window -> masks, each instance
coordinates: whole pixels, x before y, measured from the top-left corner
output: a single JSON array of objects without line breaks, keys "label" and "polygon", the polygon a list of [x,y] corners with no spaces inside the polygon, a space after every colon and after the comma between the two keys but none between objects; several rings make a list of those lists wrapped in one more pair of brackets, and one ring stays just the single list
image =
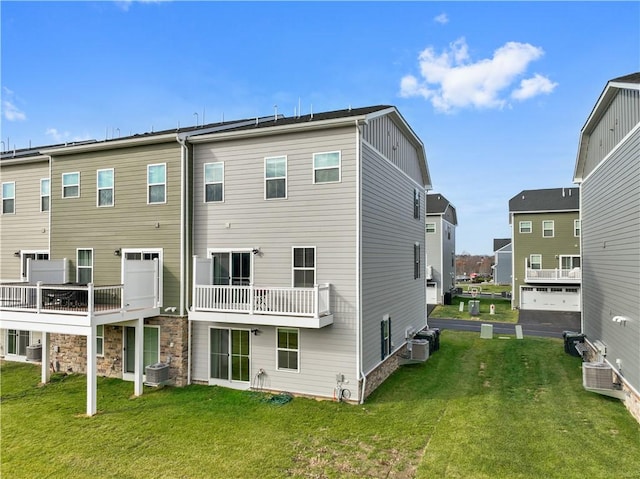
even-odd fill
[{"label": "window", "polygon": [[571,270],[575,268],[580,268],[581,260],[580,256],[568,256],[560,255],[560,265],[561,269],[566,270]]},{"label": "window", "polygon": [[50,210],[50,181],[47,177],[47,179],[40,179],[40,212],[46,212]]},{"label": "window", "polygon": [[381,323],[381,360],[384,360],[391,352],[391,319],[389,315],[385,315]]},{"label": "window", "polygon": [[80,175],[79,171],[74,173],[62,173],[62,198],[76,198],[80,197]]},{"label": "window", "polygon": [[49,260],[49,253],[45,251],[21,251],[21,274],[23,278],[28,278],[28,259],[35,260]]},{"label": "window", "polygon": [[293,287],[314,287],[315,283],[315,247],[295,247],[293,250]]},{"label": "window", "polygon": [[97,171],[97,207],[110,206],[114,206],[114,168],[110,169],[102,169]]},{"label": "window", "polygon": [[532,229],[532,222],[530,221],[520,221],[519,224],[519,232],[522,233],[531,233]]},{"label": "window", "polygon": [[421,264],[421,256],[420,252],[421,248],[419,243],[415,243],[414,246],[414,279],[419,279],[421,276],[420,272]]},{"label": "window", "polygon": [[546,220],[542,222],[543,236],[544,237],[553,237],[554,235],[554,221],[552,220]]},{"label": "window", "polygon": [[277,328],[277,370],[299,371],[299,332],[297,329],[285,328]]},{"label": "window", "polygon": [[98,325],[96,329],[96,354],[99,356],[104,356],[104,325]]},{"label": "window", "polygon": [[413,201],[414,209],[414,218],[419,219],[420,219],[420,212],[421,194],[418,189],[414,189],[414,203]]},{"label": "window", "polygon": [[426,223],[426,233],[429,234],[435,234],[436,232],[436,223]]},{"label": "window", "polygon": [[224,201],[224,162],[219,162],[217,163],[208,163],[204,165],[205,191],[205,202],[220,202]]},{"label": "window", "polygon": [[531,254],[530,257],[530,269],[537,270],[543,269],[542,268],[542,255],[540,254]]},{"label": "window", "polygon": [[156,364],[159,362],[160,340],[160,326],[144,326],[143,341],[143,363],[145,368],[150,365]]},{"label": "window", "polygon": [[339,182],[341,179],[341,153],[339,152],[315,153],[313,156],[314,178],[314,183],[318,183]]},{"label": "window", "polygon": [[148,180],[148,204],[162,203],[166,203],[166,164],[153,164],[147,166]]},{"label": "window", "polygon": [[579,219],[575,219],[577,220],[574,220],[574,235],[575,237],[579,237],[581,233],[581,222]]},{"label": "window", "polygon": [[287,172],[287,158],[283,156],[284,157],[265,158],[265,199],[287,198],[286,180]]},{"label": "window", "polygon": [[15,182],[7,182],[2,184],[2,214],[15,214]]},{"label": "window", "polygon": [[8,335],[7,354],[22,356],[26,356],[27,350],[27,346],[29,345],[30,335],[29,331],[18,330],[12,329],[8,329]]},{"label": "window", "polygon": [[76,282],[80,284],[85,284],[92,283],[93,257],[93,249],[77,249],[77,255]]}]

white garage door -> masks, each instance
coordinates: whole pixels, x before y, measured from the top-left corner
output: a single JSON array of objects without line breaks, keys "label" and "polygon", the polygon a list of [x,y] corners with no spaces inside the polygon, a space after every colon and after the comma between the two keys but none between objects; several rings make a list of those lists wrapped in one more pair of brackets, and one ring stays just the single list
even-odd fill
[{"label": "white garage door", "polygon": [[437,292],[438,292],[437,284],[435,283],[427,283],[426,292],[426,300],[427,304],[438,304],[438,296]]},{"label": "white garage door", "polygon": [[520,294],[520,309],[527,310],[571,311],[580,311],[580,292],[579,288],[573,287],[559,287],[521,287]]}]

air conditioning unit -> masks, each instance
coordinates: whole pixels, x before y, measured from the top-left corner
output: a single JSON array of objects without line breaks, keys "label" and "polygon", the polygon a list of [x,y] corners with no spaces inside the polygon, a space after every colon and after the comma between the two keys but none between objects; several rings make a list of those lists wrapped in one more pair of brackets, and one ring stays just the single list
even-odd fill
[{"label": "air conditioning unit", "polygon": [[160,385],[165,383],[169,378],[169,365],[162,363],[158,363],[147,366],[145,369],[146,379],[145,383],[148,385]]},{"label": "air conditioning unit", "polygon": [[27,361],[41,362],[42,356],[42,344],[40,343],[27,346],[26,351],[26,357]]},{"label": "air conditioning unit", "polygon": [[619,385],[615,384],[613,378],[613,370],[609,365],[603,362],[586,362],[582,364],[583,368],[583,386],[586,390],[613,397],[624,399],[624,392],[620,389]]},{"label": "air conditioning unit", "polygon": [[411,339],[408,344],[408,348],[410,352],[410,359],[416,361],[426,361],[429,357],[429,341],[424,339]]}]

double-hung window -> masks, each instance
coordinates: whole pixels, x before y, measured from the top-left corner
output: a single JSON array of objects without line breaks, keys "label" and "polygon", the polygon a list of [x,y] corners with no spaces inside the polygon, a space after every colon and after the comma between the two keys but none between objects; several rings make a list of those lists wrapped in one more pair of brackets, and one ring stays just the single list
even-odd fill
[{"label": "double-hung window", "polygon": [[287,156],[277,157],[265,158],[265,199],[287,198],[287,189],[286,185],[287,177]]},{"label": "double-hung window", "polygon": [[293,287],[305,287],[310,288],[315,286],[315,247],[293,247]]},{"label": "double-hung window", "polygon": [[224,201],[224,162],[217,162],[215,163],[206,163],[204,166],[204,179],[205,183],[204,187],[205,191],[205,202],[220,202]]},{"label": "double-hung window", "polygon": [[530,257],[530,268],[533,270],[541,270],[542,268],[542,255],[540,254],[531,254]]},{"label": "double-hung window", "polygon": [[436,223],[426,223],[426,233],[429,234],[435,234],[436,232]]},{"label": "double-hung window", "polygon": [[62,173],[62,198],[76,198],[80,197],[80,172],[74,172],[72,173]]},{"label": "double-hung window", "polygon": [[554,221],[552,220],[546,220],[542,222],[543,236],[544,237],[554,237]]},{"label": "double-hung window", "polygon": [[532,229],[532,222],[530,221],[520,221],[519,224],[519,233],[531,233]]},{"label": "double-hung window", "polygon": [[97,171],[97,206],[99,207],[114,206],[114,168],[102,169]]},{"label": "double-hung window", "polygon": [[299,330],[291,328],[277,328],[277,370],[295,371],[299,371]]},{"label": "double-hung window", "polygon": [[2,184],[2,214],[15,214],[15,182],[7,182]]},{"label": "double-hung window", "polygon": [[421,271],[420,273],[421,265],[421,248],[419,243],[415,243],[414,246],[414,279],[419,279],[421,276]]},{"label": "double-hung window", "polygon": [[47,178],[40,180],[40,211],[45,212],[49,211],[50,207],[50,180]]},{"label": "double-hung window", "polygon": [[77,255],[76,274],[77,282],[81,284],[85,284],[92,283],[93,279],[92,277],[93,269],[93,249],[77,249]]},{"label": "double-hung window", "polygon": [[104,356],[104,325],[97,325],[96,330],[96,355],[99,356]]},{"label": "double-hung window", "polygon": [[314,183],[318,183],[341,182],[341,154],[338,150],[334,152],[316,153],[313,155]]},{"label": "double-hung window", "polygon": [[166,163],[161,164],[152,164],[147,166],[147,178],[148,204],[166,203]]},{"label": "double-hung window", "polygon": [[414,209],[414,218],[419,219],[420,219],[420,212],[421,194],[418,189],[414,189],[414,203],[413,201]]},{"label": "double-hung window", "polygon": [[574,235],[575,237],[579,237],[581,232],[581,220],[577,219],[575,220],[574,221]]}]

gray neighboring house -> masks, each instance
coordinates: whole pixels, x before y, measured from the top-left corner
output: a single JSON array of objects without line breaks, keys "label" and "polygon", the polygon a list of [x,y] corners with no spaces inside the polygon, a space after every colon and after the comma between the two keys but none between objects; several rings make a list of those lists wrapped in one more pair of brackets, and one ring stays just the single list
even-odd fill
[{"label": "gray neighboring house", "polygon": [[427,304],[442,304],[446,293],[450,292],[455,286],[455,259],[456,255],[455,246],[455,229],[457,225],[457,215],[455,207],[441,194],[427,194],[426,231],[427,264],[426,273]]},{"label": "gray neighboring house", "polygon": [[[581,131],[573,181],[580,185],[583,265],[582,328],[588,347],[583,356],[591,362],[583,364],[585,388],[611,395],[612,383],[615,391],[635,418],[640,422],[640,72],[609,80]],[[596,384],[589,372],[594,365],[601,364],[602,384]]]},{"label": "gray neighboring house", "polygon": [[504,239],[494,239],[493,243],[494,259],[494,265],[492,266],[493,274],[493,280],[494,284],[511,284],[512,280],[512,242],[510,238],[506,238]]}]

